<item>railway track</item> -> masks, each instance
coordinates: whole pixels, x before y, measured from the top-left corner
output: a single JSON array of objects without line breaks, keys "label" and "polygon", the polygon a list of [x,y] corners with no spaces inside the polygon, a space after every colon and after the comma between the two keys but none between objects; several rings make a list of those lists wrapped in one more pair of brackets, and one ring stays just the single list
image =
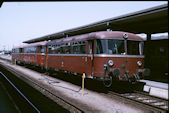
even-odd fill
[{"label": "railway track", "polygon": [[127,93],[121,94],[110,91],[106,94],[110,97],[113,98],[115,97],[116,98],[122,99],[126,104],[126,102],[141,108],[149,110],[150,112],[157,113],[167,113],[169,112],[168,109],[168,100],[167,100],[160,98],[152,96],[142,92],[135,91],[132,93]]},{"label": "railway track", "polygon": [[[136,91],[131,93],[125,93],[121,94],[114,92],[110,91],[106,94],[104,94],[104,95],[114,99],[115,98],[119,100],[124,102],[125,103],[133,105],[136,107],[141,108],[146,110],[144,111],[148,111],[152,113],[168,113],[168,100],[156,97],[149,95],[146,93]],[[25,76],[23,76],[27,78],[21,78],[24,79],[30,80],[28,81],[32,83],[30,84],[34,84],[34,88],[42,90],[40,91],[47,94],[45,95],[50,95],[50,98],[57,98],[56,101],[59,98],[59,101],[63,101],[60,103],[66,103],[68,107],[70,111],[83,112],[85,111],[81,109],[80,109],[73,105],[71,105],[71,102],[66,102],[64,99],[58,97],[47,88],[38,84],[27,77]],[[7,70],[9,70],[17,75],[21,76],[15,70],[9,69]],[[70,110],[71,107],[72,110]]]},{"label": "railway track", "polygon": [[[8,90],[11,89],[9,90],[13,90],[8,92],[8,93],[13,92],[13,95],[14,93],[16,97],[23,102],[25,102],[24,105],[29,108],[30,111],[27,112],[33,112],[40,113],[39,109],[23,94],[14,84],[11,80],[8,79],[8,78],[4,73],[0,72],[0,76],[4,77],[2,79],[5,83],[6,81],[6,85],[4,86],[8,86]],[[18,112],[24,112],[22,107],[22,110],[21,108],[20,110],[16,104],[13,105],[17,106],[16,109],[17,107]]]},{"label": "railway track", "polygon": [[66,109],[73,113],[83,113],[85,110],[79,108],[74,105],[70,102],[67,102],[69,101],[63,99],[63,98],[57,96],[56,93],[51,91],[50,88],[44,86],[36,82],[20,73],[16,71],[9,67],[4,67],[4,68],[15,75],[19,78],[27,83],[33,87],[38,90],[46,96],[53,100],[58,104],[62,106]]}]

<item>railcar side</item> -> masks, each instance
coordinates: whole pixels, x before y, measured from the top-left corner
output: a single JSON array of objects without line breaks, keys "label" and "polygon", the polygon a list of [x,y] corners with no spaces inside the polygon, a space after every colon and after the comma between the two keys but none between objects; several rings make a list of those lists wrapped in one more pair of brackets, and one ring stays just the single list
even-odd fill
[{"label": "railcar side", "polygon": [[45,46],[47,42],[46,41],[44,42],[40,42],[32,44],[25,45],[21,46],[14,47],[12,50],[12,61],[14,62],[16,61],[18,63],[28,64],[32,64],[38,66],[44,66],[45,62],[45,50],[46,46]]},{"label": "railcar side", "polygon": [[105,86],[110,86],[113,78],[113,80],[135,81],[143,76],[147,75],[150,73],[149,69],[145,69],[144,66],[143,43],[143,39],[142,39],[134,34],[125,32],[111,31],[103,31],[101,32],[96,32],[78,36],[71,37],[66,39],[54,40],[50,42],[47,43],[48,51],[48,68],[52,68],[54,69],[67,71],[73,73],[80,73],[78,74],[86,73],[87,77],[89,78],[93,78],[105,81],[111,81]]},{"label": "railcar side", "polygon": [[99,31],[101,32],[96,32],[75,36],[59,39],[54,40],[46,42],[42,42],[31,44],[25,46],[14,48],[14,54],[12,54],[12,60],[16,59],[19,62],[28,63],[36,65],[41,66],[48,70],[50,69],[59,70],[66,72],[69,72],[75,74],[81,74],[86,73],[86,77],[100,80],[104,81],[105,86],[107,87],[111,86],[113,80],[125,81],[134,82],[144,76],[149,75],[150,71],[149,69],[144,68],[143,42],[143,39],[136,35],[132,33],[117,31]]}]

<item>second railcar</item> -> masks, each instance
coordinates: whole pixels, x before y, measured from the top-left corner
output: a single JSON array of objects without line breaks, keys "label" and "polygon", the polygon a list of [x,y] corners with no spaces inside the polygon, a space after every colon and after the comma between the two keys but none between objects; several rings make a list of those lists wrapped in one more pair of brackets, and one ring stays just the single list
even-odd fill
[{"label": "second railcar", "polygon": [[44,67],[46,63],[46,53],[45,55],[46,50],[46,46],[45,46],[47,42],[45,41],[41,42],[39,42],[31,44],[19,46],[13,48],[12,51],[12,61],[14,62],[16,61],[18,63],[31,64]]}]

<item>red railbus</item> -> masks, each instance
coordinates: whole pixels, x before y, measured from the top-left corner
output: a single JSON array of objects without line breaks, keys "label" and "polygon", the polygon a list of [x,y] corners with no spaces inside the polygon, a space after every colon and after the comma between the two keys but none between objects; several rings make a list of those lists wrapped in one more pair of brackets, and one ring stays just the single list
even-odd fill
[{"label": "red railbus", "polygon": [[[28,62],[34,64],[43,66],[47,70],[51,69],[54,70],[68,72],[76,75],[80,75],[85,73],[87,78],[97,79],[98,80],[102,80],[106,87],[110,87],[112,83],[112,80],[134,82],[143,77],[149,75],[150,70],[144,67],[143,42],[142,38],[132,33],[117,31],[101,31],[79,35],[50,41],[46,42],[40,42],[39,45],[36,42],[35,46],[31,46],[35,44],[29,44],[29,47],[36,47],[37,49],[34,55],[38,56],[40,47],[44,49],[40,57],[33,57],[29,58],[25,56],[22,56],[22,53],[16,54],[17,53],[12,54],[12,60],[16,59],[18,61],[16,57],[18,55],[26,60],[19,60],[21,61]],[[12,49],[15,51],[16,48]],[[32,54],[27,53],[30,55]],[[25,51],[25,47],[24,48]]]}]

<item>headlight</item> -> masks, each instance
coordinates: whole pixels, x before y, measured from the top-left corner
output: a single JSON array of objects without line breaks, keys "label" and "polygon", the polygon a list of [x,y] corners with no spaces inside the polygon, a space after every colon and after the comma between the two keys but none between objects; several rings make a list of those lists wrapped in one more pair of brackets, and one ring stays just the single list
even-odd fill
[{"label": "headlight", "polygon": [[114,64],[112,60],[109,60],[108,63],[109,66],[113,66],[113,64]]},{"label": "headlight", "polygon": [[141,61],[137,61],[137,64],[139,67],[142,66],[142,62]]},{"label": "headlight", "polygon": [[128,37],[128,36],[125,32],[123,35],[124,40],[125,39],[129,38]]}]

